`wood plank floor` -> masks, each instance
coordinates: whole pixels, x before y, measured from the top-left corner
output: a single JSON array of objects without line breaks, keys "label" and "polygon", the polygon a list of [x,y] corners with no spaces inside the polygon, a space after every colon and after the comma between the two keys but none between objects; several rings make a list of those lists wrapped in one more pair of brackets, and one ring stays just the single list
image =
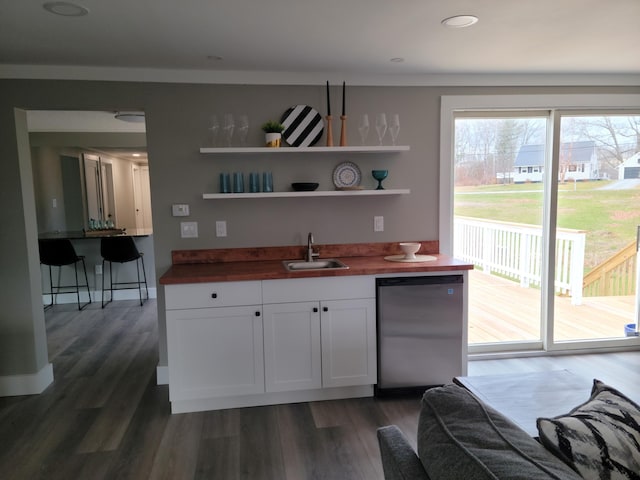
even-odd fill
[{"label": "wood plank floor", "polygon": [[[532,341],[539,340],[540,306],[540,290],[533,288],[522,288],[518,283],[494,275],[490,275],[474,270],[469,272],[469,344],[474,344],[517,341]],[[616,338],[624,337],[624,325],[634,322],[634,296],[621,296],[619,297],[584,297],[582,305],[576,306],[571,304],[571,299],[567,297],[555,297],[555,311],[556,333],[554,338],[558,341]]]},{"label": "wood plank floor", "polygon": [[[379,425],[397,424],[415,447],[419,402],[417,398],[391,399],[356,399],[283,405],[175,415],[170,414],[167,386],[156,386],[157,346],[156,303],[152,300],[141,307],[134,301],[113,302],[104,311],[94,304],[80,313],[71,305],[56,306],[46,314],[50,361],[54,364],[55,382],[42,395],[0,398],[0,477],[8,479],[256,479],[300,480],[313,479],[383,479],[375,431]],[[492,360],[470,363],[471,374],[512,373],[542,369],[565,368],[568,361],[572,368],[613,381],[624,391],[630,391],[640,400],[640,352],[619,354],[589,355],[540,359]]]}]

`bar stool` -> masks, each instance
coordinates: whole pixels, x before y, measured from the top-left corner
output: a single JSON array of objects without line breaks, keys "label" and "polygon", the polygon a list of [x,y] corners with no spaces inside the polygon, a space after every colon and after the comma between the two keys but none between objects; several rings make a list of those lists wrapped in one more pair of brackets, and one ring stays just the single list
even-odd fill
[{"label": "bar stool", "polygon": [[[39,239],[39,252],[41,264],[47,265],[49,268],[50,292],[42,292],[51,295],[51,303],[45,306],[45,310],[53,306],[55,302],[56,295],[60,293],[61,289],[75,289],[77,297],[78,309],[81,310],[91,302],[91,297],[88,284],[88,280],[84,256],[78,256],[74,248],[69,239]],[[60,285],[60,278],[61,266],[73,265],[75,273],[75,285]],[[81,286],[86,287],[89,301],[81,305],[79,291]],[[78,281],[78,263],[81,262],[85,278],[85,285],[80,285]],[[59,266],[58,283],[57,287],[53,284],[52,275],[52,266]]]},{"label": "bar stool", "polygon": [[[113,295],[114,285],[116,290],[123,289],[134,289],[138,287],[141,307],[144,302],[142,294],[142,284],[144,284],[146,292],[145,300],[148,299],[148,289],[143,258],[143,253],[139,252],[132,237],[128,236],[114,236],[101,238],[101,251],[103,271],[102,284],[102,309],[113,300]],[[137,281],[123,282],[113,282],[112,267],[112,263],[126,263],[132,261],[136,261],[137,277]],[[104,278],[106,274],[105,266],[105,262],[109,262],[109,274],[110,280],[109,284],[110,296],[109,301],[105,302],[104,298],[105,288],[104,283]],[[143,280],[140,279],[140,263],[142,266]]]}]

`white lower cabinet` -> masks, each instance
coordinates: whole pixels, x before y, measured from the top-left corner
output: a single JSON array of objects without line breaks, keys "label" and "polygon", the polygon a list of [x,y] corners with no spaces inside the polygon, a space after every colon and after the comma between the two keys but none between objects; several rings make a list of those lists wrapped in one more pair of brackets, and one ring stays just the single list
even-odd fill
[{"label": "white lower cabinet", "polygon": [[[260,282],[236,282],[170,286],[165,287],[169,380],[169,393],[173,411],[178,412],[359,396],[369,396],[377,379],[376,355],[375,281],[371,276],[334,279],[267,280]],[[352,294],[368,298],[349,298]]]},{"label": "white lower cabinet", "polygon": [[265,382],[267,392],[276,392],[325,387],[339,387],[375,384],[377,379],[376,360],[375,299],[354,299],[350,300],[327,300],[319,302],[304,302],[263,305],[264,319]]},{"label": "white lower cabinet", "polygon": [[376,315],[374,299],[355,299],[353,300],[338,300],[321,302],[321,334],[322,356],[322,381],[323,387],[336,387],[375,384],[377,380],[376,357]]},{"label": "white lower cabinet", "polygon": [[318,302],[301,302],[293,303],[264,305],[263,310],[265,369],[265,383],[267,392],[277,392],[318,388],[322,387],[320,336],[320,316]]}]

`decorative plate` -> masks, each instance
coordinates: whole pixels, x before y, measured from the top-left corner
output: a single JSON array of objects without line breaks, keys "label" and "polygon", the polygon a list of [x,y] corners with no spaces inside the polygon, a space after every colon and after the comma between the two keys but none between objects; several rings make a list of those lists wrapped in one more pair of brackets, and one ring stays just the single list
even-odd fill
[{"label": "decorative plate", "polygon": [[336,188],[354,187],[360,185],[361,179],[361,173],[359,167],[355,164],[351,162],[344,162],[338,165],[337,165],[333,172],[333,182]]},{"label": "decorative plate", "polygon": [[297,105],[290,108],[282,114],[281,123],[285,126],[282,136],[289,145],[296,147],[306,147],[314,145],[322,137],[323,131],[323,121],[321,116],[316,110],[309,106],[305,105]]}]

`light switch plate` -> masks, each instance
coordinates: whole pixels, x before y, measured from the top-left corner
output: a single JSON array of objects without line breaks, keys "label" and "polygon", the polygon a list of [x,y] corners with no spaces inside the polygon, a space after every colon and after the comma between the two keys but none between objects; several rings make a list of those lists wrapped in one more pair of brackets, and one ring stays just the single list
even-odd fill
[{"label": "light switch plate", "polygon": [[374,216],[374,232],[380,232],[384,231],[384,217],[382,216]]},{"label": "light switch plate", "polygon": [[172,216],[176,217],[179,216],[189,216],[190,212],[189,211],[189,205],[187,204],[173,204],[172,207]]},{"label": "light switch plate", "polygon": [[198,238],[198,222],[181,222],[181,238]]},{"label": "light switch plate", "polygon": [[216,237],[226,237],[227,235],[227,226],[226,221],[216,221]]}]

